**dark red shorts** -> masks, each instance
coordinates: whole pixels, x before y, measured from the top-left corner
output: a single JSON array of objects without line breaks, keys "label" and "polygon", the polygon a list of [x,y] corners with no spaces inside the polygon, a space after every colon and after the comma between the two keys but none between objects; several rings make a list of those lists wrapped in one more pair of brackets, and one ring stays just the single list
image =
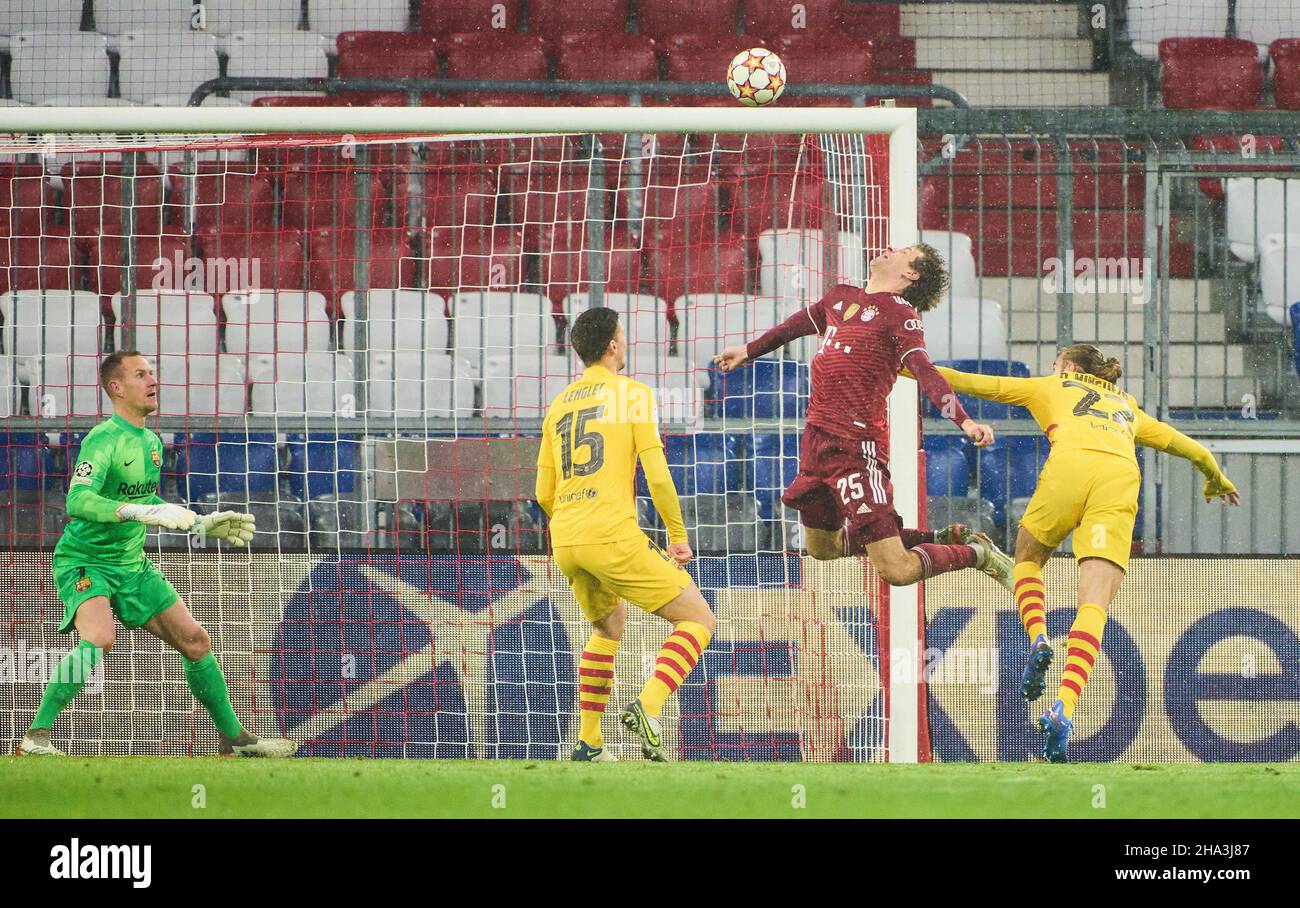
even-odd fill
[{"label": "dark red shorts", "polygon": [[843,529],[859,543],[866,544],[897,535],[903,523],[894,509],[892,487],[888,466],[888,450],[879,450],[884,443],[840,438],[809,424],[804,429],[798,475],[782,495],[783,504],[800,512],[802,524],[806,527],[828,531]]}]

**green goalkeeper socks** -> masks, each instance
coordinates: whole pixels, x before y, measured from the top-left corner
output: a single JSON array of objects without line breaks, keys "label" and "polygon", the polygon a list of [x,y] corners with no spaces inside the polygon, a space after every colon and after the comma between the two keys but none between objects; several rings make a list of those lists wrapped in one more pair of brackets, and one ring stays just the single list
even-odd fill
[{"label": "green goalkeeper socks", "polygon": [[91,643],[83,640],[60,660],[47,684],[31,727],[33,729],[51,729],[56,717],[84,687],[103,655],[102,650]]},{"label": "green goalkeeper socks", "polygon": [[231,739],[237,738],[242,731],[242,726],[231,705],[226,681],[214,654],[210,652],[198,661],[185,660],[184,669],[187,683],[194,696],[204,707],[221,733]]}]

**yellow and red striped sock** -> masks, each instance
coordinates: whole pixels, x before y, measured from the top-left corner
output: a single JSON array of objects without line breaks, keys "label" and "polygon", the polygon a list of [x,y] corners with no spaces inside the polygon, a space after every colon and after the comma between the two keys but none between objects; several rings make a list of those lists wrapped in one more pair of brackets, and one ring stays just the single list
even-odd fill
[{"label": "yellow and red striped sock", "polygon": [[581,655],[578,673],[579,687],[580,722],[579,739],[591,746],[598,748],[603,746],[602,718],[612,689],[614,673],[614,659],[621,642],[605,638],[593,632]]},{"label": "yellow and red striped sock", "polygon": [[711,638],[711,633],[703,626],[691,620],[678,623],[659,651],[652,676],[648,679],[640,695],[642,706],[648,715],[658,717],[668,696],[673,693],[692,671]]},{"label": "yellow and red striped sock", "polygon": [[1045,588],[1042,578],[1041,567],[1032,561],[1021,561],[1014,564],[1013,577],[1016,603],[1022,623],[1031,641],[1035,641],[1039,634],[1046,634],[1045,615]]},{"label": "yellow and red striped sock", "polygon": [[1058,699],[1062,701],[1066,718],[1071,718],[1100,652],[1102,636],[1107,617],[1105,610],[1098,605],[1089,603],[1080,606],[1068,638],[1067,659],[1058,693]]}]

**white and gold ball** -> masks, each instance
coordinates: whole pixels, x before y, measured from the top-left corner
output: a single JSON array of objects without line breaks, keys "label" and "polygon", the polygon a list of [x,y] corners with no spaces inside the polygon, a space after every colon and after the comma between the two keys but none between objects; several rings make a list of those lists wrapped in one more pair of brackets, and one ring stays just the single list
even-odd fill
[{"label": "white and gold ball", "polygon": [[765,48],[751,48],[736,55],[728,65],[727,84],[733,96],[746,106],[757,107],[773,103],[782,95],[786,84],[786,69],[778,55]]}]

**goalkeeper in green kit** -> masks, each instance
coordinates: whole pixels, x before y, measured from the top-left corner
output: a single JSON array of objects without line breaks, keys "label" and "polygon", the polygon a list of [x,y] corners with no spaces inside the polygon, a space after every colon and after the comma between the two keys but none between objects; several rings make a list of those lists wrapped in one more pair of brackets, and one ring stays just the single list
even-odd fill
[{"label": "goalkeeper in green kit", "polygon": [[95,667],[115,643],[114,617],[129,629],[142,628],[182,655],[187,685],[211,717],[219,733],[222,754],[284,758],[296,752],[296,742],[282,738],[260,738],[244,730],[231,705],[226,681],[212,651],[209,633],[194,619],[172,585],[143,553],[147,525],[191,532],[242,547],[254,538],[254,517],[228,510],[201,517],[185,507],[166,503],[157,495],[163,447],[158,436],[145,427],[145,418],[157,408],[158,383],[148,360],[136,351],[118,351],[108,356],[100,365],[100,382],[113,403],[115,415],[89,432],[81,444],[65,501],[70,520],[53,551],[53,580],[65,610],[60,632],[76,629],[81,642],[61,660],[47,685],[32,724],[17,750],[18,754],[64,756],[50,741],[53,721],[91,677]]}]

